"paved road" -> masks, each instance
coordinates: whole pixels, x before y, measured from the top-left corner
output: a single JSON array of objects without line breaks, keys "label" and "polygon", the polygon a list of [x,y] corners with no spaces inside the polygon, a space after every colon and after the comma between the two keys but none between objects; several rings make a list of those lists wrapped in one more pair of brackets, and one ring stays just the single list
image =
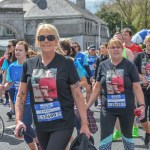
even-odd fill
[{"label": "paved road", "polygon": [[[26,144],[23,140],[19,140],[15,139],[12,133],[12,132],[14,128],[15,121],[13,118],[10,122],[8,119],[6,115],[6,113],[9,109],[9,107],[5,107],[1,105],[0,106],[0,113],[3,118],[3,119],[5,123],[5,133],[1,141],[0,142],[0,150],[8,150],[6,149],[13,150],[28,150],[28,148]],[[143,140],[144,132],[141,128],[140,130],[140,137],[135,139],[135,150],[141,150],[148,149],[143,144]],[[119,142],[113,142],[112,149],[113,150],[124,150],[123,145],[121,140],[117,141]],[[100,119],[99,118],[99,109],[94,107],[92,107],[92,109],[94,112],[95,117],[98,125],[99,126]],[[95,145],[98,149],[98,145],[100,140],[99,136],[100,131],[98,131],[94,136],[93,134],[95,141]],[[74,137],[76,133],[77,132],[74,132]]]}]

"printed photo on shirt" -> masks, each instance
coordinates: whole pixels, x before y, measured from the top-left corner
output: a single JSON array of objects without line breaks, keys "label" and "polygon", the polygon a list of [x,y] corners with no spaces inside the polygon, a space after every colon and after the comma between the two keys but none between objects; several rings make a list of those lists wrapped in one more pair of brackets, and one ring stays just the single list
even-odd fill
[{"label": "printed photo on shirt", "polygon": [[145,58],[147,57],[143,58],[141,68],[141,73],[144,77],[145,75],[145,77],[150,84],[150,58]]},{"label": "printed photo on shirt", "polygon": [[114,69],[116,70],[111,70],[107,71],[106,82],[107,90],[107,94],[119,94],[124,93],[124,70],[122,69]]},{"label": "printed photo on shirt", "polygon": [[48,102],[56,100],[58,96],[57,94],[56,77],[57,69],[53,68],[48,70],[40,69],[34,69],[32,75],[31,83],[32,83],[33,90],[35,102]]}]

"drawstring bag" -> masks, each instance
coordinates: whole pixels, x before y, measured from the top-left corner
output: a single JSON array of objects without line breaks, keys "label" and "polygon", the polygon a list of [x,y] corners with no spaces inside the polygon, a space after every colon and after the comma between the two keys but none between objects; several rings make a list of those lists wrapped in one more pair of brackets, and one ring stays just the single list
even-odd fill
[{"label": "drawstring bag", "polygon": [[[87,117],[89,125],[89,129],[92,134],[94,134],[98,131],[98,127],[96,123],[96,121],[94,117],[94,112],[92,112],[89,108],[87,111]],[[75,115],[76,115],[79,120],[80,118],[80,117],[79,113],[77,109],[74,109]]]},{"label": "drawstring bag", "polygon": [[91,136],[89,140],[86,135],[83,133],[79,135],[78,135],[71,144],[70,149],[68,150],[96,150],[96,148],[94,146],[94,140],[92,136]]}]

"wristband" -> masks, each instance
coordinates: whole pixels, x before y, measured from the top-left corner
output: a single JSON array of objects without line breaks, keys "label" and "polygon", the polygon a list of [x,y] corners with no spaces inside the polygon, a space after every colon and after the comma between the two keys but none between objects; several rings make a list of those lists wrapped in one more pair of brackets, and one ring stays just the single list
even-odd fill
[{"label": "wristband", "polygon": [[143,106],[146,107],[145,104],[140,104],[139,107]]}]

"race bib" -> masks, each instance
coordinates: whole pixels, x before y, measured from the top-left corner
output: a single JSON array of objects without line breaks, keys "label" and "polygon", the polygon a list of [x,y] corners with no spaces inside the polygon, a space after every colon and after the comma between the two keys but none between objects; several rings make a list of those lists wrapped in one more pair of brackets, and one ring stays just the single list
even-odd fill
[{"label": "race bib", "polygon": [[126,108],[126,103],[125,94],[119,94],[117,95],[107,95],[107,107],[110,108]]},{"label": "race bib", "polygon": [[61,108],[60,103],[59,101],[53,101],[55,102],[40,104],[35,104],[34,106],[36,113],[38,121],[39,122],[45,122],[57,120],[63,118],[62,112]]}]

